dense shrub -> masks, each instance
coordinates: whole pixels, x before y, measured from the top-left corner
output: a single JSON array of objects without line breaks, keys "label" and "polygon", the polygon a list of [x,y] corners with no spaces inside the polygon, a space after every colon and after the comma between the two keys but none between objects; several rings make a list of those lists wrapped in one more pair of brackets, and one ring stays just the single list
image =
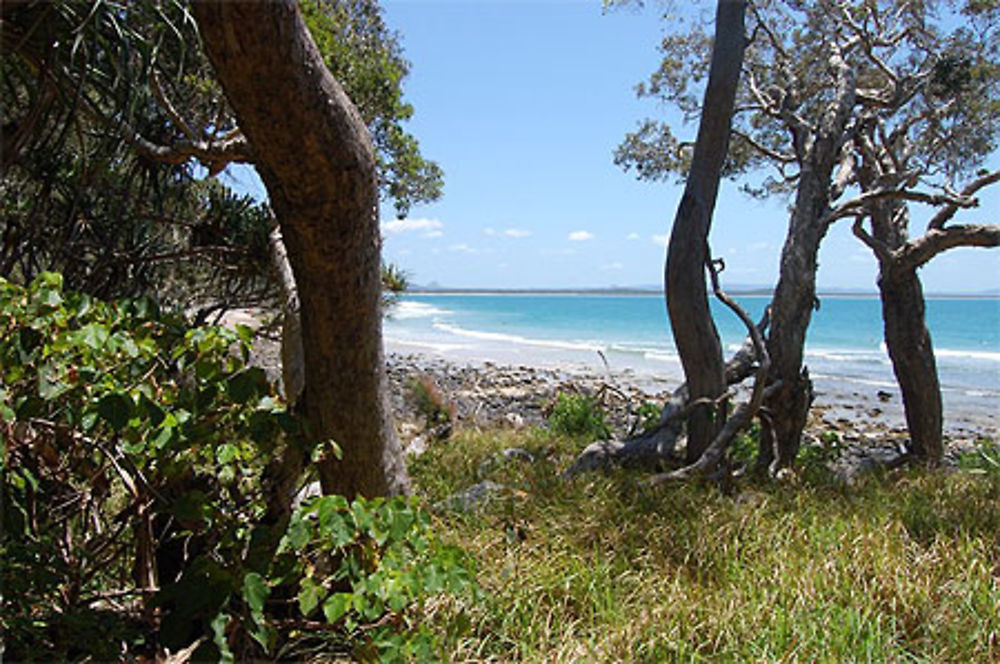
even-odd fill
[{"label": "dense shrub", "polygon": [[610,430],[605,419],[605,414],[600,405],[591,396],[580,394],[572,394],[560,393],[548,417],[549,425],[554,432],[569,436],[580,437],[590,440],[595,440],[610,437]]},{"label": "dense shrub", "polygon": [[2,492],[2,539],[0,543],[0,623],[11,660],[109,660],[194,646],[196,659],[242,660],[284,652],[320,633],[323,648],[335,647],[360,657],[385,651],[426,653],[432,643],[419,626],[420,606],[427,596],[468,586],[471,578],[460,552],[439,545],[428,528],[428,516],[402,500],[384,502],[325,497],[303,505],[288,518],[276,517],[267,497],[268,465],[286,450],[303,446],[300,421],[288,413],[262,369],[245,366],[252,334],[248,328],[188,327],[182,318],[162,314],[147,300],[106,303],[63,291],[60,275],[43,273],[26,289],[0,280],[0,488]]}]

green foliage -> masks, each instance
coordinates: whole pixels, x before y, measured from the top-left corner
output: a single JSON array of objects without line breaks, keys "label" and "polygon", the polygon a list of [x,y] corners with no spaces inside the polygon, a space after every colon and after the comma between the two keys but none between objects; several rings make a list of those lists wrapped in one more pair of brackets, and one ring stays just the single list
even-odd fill
[{"label": "green foliage", "polygon": [[443,544],[432,534],[430,516],[402,498],[348,501],[340,496],[325,496],[308,502],[294,513],[272,567],[271,583],[276,587],[289,584],[295,594],[298,610],[306,620],[321,616],[327,623],[343,627],[335,639],[355,657],[365,661],[428,661],[434,656],[434,638],[421,621],[429,598],[444,593],[457,595],[476,592],[471,563],[461,549]]},{"label": "green foliage", "polygon": [[760,432],[760,425],[755,421],[749,428],[742,431],[736,436],[728,451],[728,454],[731,461],[738,465],[743,465],[748,467],[752,466],[756,459],[759,450]]},{"label": "green foliage", "polygon": [[983,474],[991,474],[1000,476],[1000,443],[992,439],[986,438],[977,441],[977,446],[975,450],[963,453],[959,460],[959,467],[965,470]]},{"label": "green foliage", "polygon": [[431,379],[426,377],[412,379],[409,384],[410,397],[418,412],[424,416],[427,429],[451,423],[454,418],[455,405],[448,402]]},{"label": "green foliage", "polygon": [[649,432],[655,429],[659,425],[662,414],[662,408],[658,404],[651,402],[644,402],[639,408],[637,414],[639,418],[639,425],[643,432]]},{"label": "green foliage", "polygon": [[592,397],[582,394],[572,394],[560,393],[555,404],[547,418],[552,431],[562,435],[578,437],[588,440],[599,440],[610,436],[610,429],[606,423],[604,410]]},{"label": "green foliage", "polygon": [[[215,309],[269,304],[278,292],[269,267],[267,236],[273,222],[271,211],[207,178],[227,166],[227,159],[173,157],[162,158],[136,144],[136,134],[155,146],[221,142],[239,135],[238,126],[201,48],[198,31],[185,3],[178,0],[145,0],[130,3],[96,0],[92,2],[27,2],[4,8],[4,44],[9,47],[0,61],[0,104],[4,109],[4,149],[0,151],[0,276],[24,284],[45,270],[63,272],[67,287],[106,299],[147,295],[179,308],[204,307],[206,315]],[[442,169],[421,156],[416,139],[402,128],[414,111],[403,99],[402,83],[409,69],[396,35],[385,26],[378,5],[370,0],[311,0],[302,4],[306,19],[327,62],[361,112],[373,136],[382,193],[403,215],[413,203],[438,199],[442,188]]]},{"label": "green foliage", "polygon": [[[44,272],[26,289],[0,279],[0,424],[3,525],[0,543],[0,587],[4,588],[0,618],[9,657],[16,660],[118,659],[123,651],[151,657],[166,647],[175,651],[208,636],[195,655],[199,659],[248,659],[295,644],[284,598],[310,592],[331,604],[323,626],[310,619],[300,633],[324,633],[349,647],[383,649],[388,642],[423,653],[432,643],[419,624],[422,602],[436,593],[467,587],[472,576],[458,551],[438,544],[428,529],[428,518],[413,506],[394,501],[348,502],[331,496],[308,504],[287,521],[275,516],[268,466],[288,450],[302,447],[301,422],[287,412],[262,369],[245,366],[252,334],[248,328],[188,327],[182,318],[162,314],[150,300],[136,299],[107,303],[63,289],[60,275]],[[352,601],[340,616],[328,594]]]}]

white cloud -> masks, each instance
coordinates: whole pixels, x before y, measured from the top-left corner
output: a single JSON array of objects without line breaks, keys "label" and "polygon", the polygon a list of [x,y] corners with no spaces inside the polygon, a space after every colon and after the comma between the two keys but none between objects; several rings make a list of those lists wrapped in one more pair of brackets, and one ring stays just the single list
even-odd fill
[{"label": "white cloud", "polygon": [[514,228],[509,228],[504,230],[504,235],[513,238],[522,238],[527,237],[532,235],[532,231],[524,229]]},{"label": "white cloud", "polygon": [[635,232],[631,232],[626,236],[626,240],[632,241],[637,240],[641,237],[639,234]]},{"label": "white cloud", "polygon": [[419,218],[407,218],[405,219],[395,219],[388,221],[383,221],[381,225],[383,232],[389,235],[419,231],[425,231],[425,238],[429,233],[440,232],[444,225],[441,221],[435,219]]},{"label": "white cloud", "polygon": [[490,227],[486,227],[483,231],[485,235],[490,236],[494,236],[498,233],[497,232],[494,228]]},{"label": "white cloud", "polygon": [[662,247],[666,247],[669,239],[669,236],[665,234],[655,234],[651,236],[651,241],[658,246]]},{"label": "white cloud", "polygon": [[622,270],[624,267],[623,263],[615,261],[615,262],[608,263],[601,266],[601,270],[606,271]]},{"label": "white cloud", "polygon": [[439,230],[430,230],[429,232],[423,233],[421,237],[426,238],[436,238],[440,237],[444,235],[443,231]]},{"label": "white cloud", "polygon": [[454,252],[466,253],[471,254],[478,253],[478,250],[464,243],[459,243],[448,246],[448,250]]},{"label": "white cloud", "polygon": [[593,239],[595,236],[591,232],[584,230],[580,230],[572,232],[568,235],[568,240],[576,242],[585,241]]}]

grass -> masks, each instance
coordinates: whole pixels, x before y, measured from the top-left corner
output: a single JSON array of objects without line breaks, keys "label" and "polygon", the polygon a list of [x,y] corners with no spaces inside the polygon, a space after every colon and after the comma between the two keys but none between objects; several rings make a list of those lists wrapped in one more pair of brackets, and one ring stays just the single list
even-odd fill
[{"label": "grass", "polygon": [[[442,536],[460,544],[476,558],[486,599],[432,610],[431,627],[440,633],[446,661],[611,662],[713,661],[934,662],[1000,661],[1000,474],[907,472],[868,480],[850,489],[829,483],[741,484],[728,495],[709,485],[683,485],[644,490],[632,473],[594,474],[567,482],[557,476],[582,443],[543,432],[464,431],[415,460],[412,471],[417,489],[431,503],[487,478],[512,489],[475,514],[443,514],[437,527]],[[501,450],[518,446],[534,454],[536,462],[502,461]],[[468,629],[459,637],[450,627],[467,620]]]}]

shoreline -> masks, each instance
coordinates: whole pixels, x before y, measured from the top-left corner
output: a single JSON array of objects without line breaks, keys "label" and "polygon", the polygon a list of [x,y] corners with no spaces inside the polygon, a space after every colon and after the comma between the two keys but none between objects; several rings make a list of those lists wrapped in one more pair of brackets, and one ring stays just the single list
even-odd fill
[{"label": "shoreline", "polygon": [[[420,416],[408,398],[413,379],[428,381],[454,409],[456,426],[488,427],[493,426],[517,428],[545,424],[545,412],[560,392],[575,392],[601,396],[613,429],[618,437],[627,433],[629,407],[633,413],[645,400],[661,405],[670,392],[680,384],[680,378],[650,378],[630,369],[606,371],[575,362],[536,362],[532,356],[502,359],[451,356],[447,354],[419,352],[387,342],[386,362],[393,408],[405,445],[424,445]],[[863,390],[825,379],[816,379],[816,399],[808,417],[803,445],[819,445],[833,433],[854,468],[864,464],[865,459],[890,459],[909,441],[897,387],[894,391],[873,387]],[[945,437],[948,463],[955,463],[961,454],[972,449],[981,438],[1000,438],[995,416],[973,411],[956,411],[945,406]],[[740,386],[734,401],[745,401],[748,388]]]}]

